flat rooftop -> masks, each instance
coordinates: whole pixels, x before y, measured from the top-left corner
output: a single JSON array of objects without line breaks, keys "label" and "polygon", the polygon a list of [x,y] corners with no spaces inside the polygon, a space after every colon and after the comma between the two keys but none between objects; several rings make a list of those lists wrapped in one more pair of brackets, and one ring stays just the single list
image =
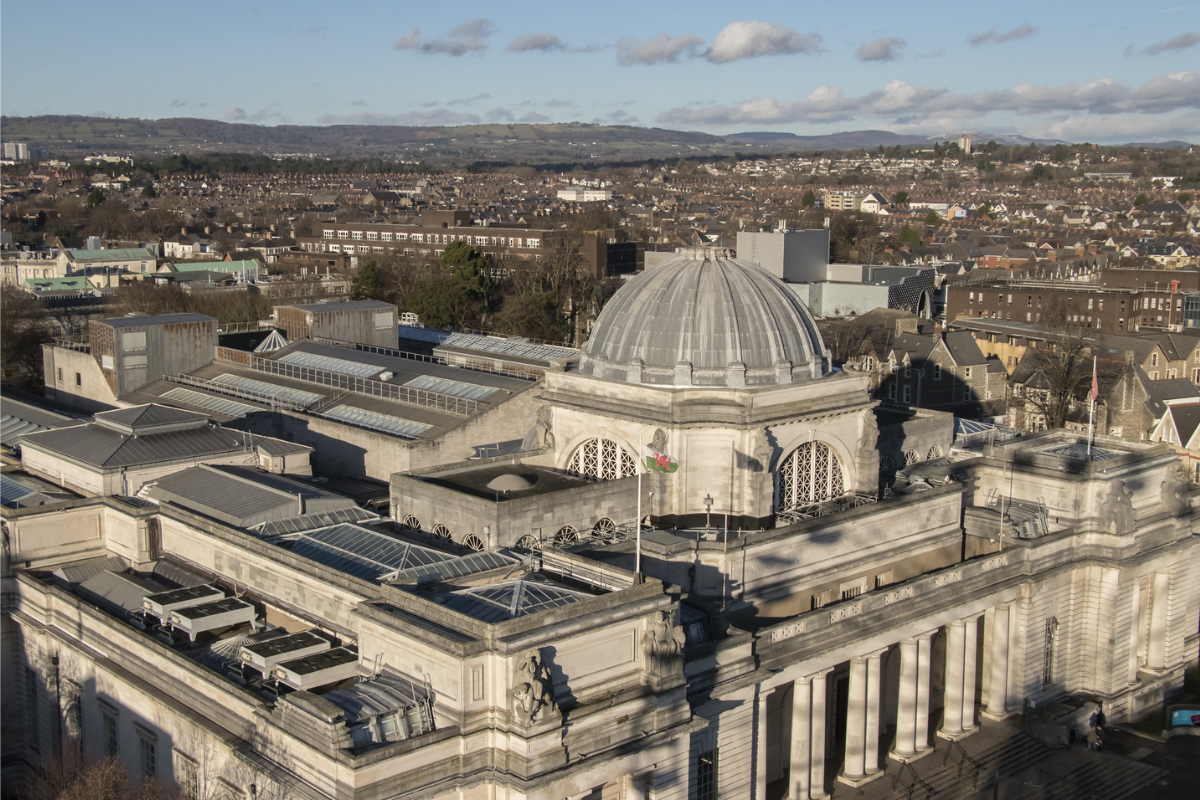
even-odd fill
[{"label": "flat rooftop", "polygon": [[[541,495],[591,484],[591,480],[553,468],[539,465],[506,463],[483,465],[410,476],[414,479],[473,496],[498,502]],[[511,476],[518,480],[501,481],[498,485],[506,483],[514,486],[527,483],[527,488],[517,488],[504,491],[499,488],[490,488],[489,483]]]}]

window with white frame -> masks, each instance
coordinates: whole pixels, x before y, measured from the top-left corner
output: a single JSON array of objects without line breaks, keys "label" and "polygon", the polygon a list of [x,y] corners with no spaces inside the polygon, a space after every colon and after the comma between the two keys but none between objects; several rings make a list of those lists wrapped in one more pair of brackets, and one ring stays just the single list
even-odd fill
[{"label": "window with white frame", "polygon": [[325,229],[323,232],[323,238],[330,239],[334,238],[334,231],[330,229]]},{"label": "window with white frame", "polygon": [[337,233],[337,238],[342,239],[349,239],[349,230],[339,230]]},{"label": "window with white frame", "polygon": [[903,403],[911,403],[911,396],[912,398],[911,388],[908,384],[903,387]]},{"label": "window with white frame", "polygon": [[366,234],[366,239],[369,241],[376,241],[380,238],[378,232],[374,231],[367,231]]},{"label": "window with white frame", "polygon": [[805,443],[798,447],[780,463],[778,474],[778,491],[776,510],[784,510],[814,503],[840,496],[845,493],[845,481],[843,468],[835,452],[826,443],[816,441]]},{"label": "window with white frame", "polygon": [[577,448],[568,463],[567,470],[574,474],[606,480],[611,480],[636,475],[636,465],[635,456],[615,441],[604,438],[587,440]]},{"label": "window with white frame", "polygon": [[361,231],[352,231],[352,238],[355,240],[362,240],[364,237],[364,233]]}]

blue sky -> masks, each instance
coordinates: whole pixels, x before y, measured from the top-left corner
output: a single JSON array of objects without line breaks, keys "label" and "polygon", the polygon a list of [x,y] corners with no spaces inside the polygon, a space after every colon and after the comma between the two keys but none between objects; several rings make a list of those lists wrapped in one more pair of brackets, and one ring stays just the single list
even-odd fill
[{"label": "blue sky", "polygon": [[1200,2],[1010,2],[1002,4],[904,4],[863,0],[818,3],[606,2],[252,2],[173,3],[3,0],[0,10],[0,112],[6,115],[85,114],[148,118],[187,116],[267,124],[389,123],[394,124],[573,121],[632,124],[722,133],[760,129],[812,134],[864,128],[926,134],[982,131],[1099,142],[1181,138],[1200,143]]}]

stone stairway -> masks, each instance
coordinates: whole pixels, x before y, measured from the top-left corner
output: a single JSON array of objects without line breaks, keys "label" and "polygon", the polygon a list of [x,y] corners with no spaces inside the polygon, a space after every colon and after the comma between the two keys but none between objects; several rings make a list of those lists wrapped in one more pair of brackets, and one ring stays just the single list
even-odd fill
[{"label": "stone stairway", "polygon": [[910,790],[913,779],[912,773],[904,770],[891,796],[927,800],[956,800],[968,798],[993,781],[997,775],[1002,778],[1015,774],[1051,756],[1054,752],[1026,733],[1019,733],[996,744],[976,752],[965,746],[969,759],[964,762],[960,751],[955,747],[947,759],[946,749],[954,746],[941,741],[937,742],[938,751],[913,764],[919,783]]},{"label": "stone stairway", "polygon": [[1040,800],[1121,800],[1167,774],[1164,770],[1123,757],[1085,751],[1083,762],[1057,780],[1043,787],[1041,795],[1035,795]]}]

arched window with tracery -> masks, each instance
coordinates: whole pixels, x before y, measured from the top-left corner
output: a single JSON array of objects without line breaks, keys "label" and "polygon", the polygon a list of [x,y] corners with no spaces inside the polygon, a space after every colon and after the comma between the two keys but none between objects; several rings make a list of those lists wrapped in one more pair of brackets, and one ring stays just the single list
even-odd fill
[{"label": "arched window with tracery", "polygon": [[613,440],[599,438],[586,441],[576,449],[568,463],[567,470],[574,474],[605,480],[611,480],[636,475],[635,456]]},{"label": "arched window with tracery", "polygon": [[845,493],[845,481],[843,468],[837,456],[829,446],[820,442],[808,442],[797,448],[781,462],[779,470],[779,489],[776,507],[780,511],[837,497]]}]

